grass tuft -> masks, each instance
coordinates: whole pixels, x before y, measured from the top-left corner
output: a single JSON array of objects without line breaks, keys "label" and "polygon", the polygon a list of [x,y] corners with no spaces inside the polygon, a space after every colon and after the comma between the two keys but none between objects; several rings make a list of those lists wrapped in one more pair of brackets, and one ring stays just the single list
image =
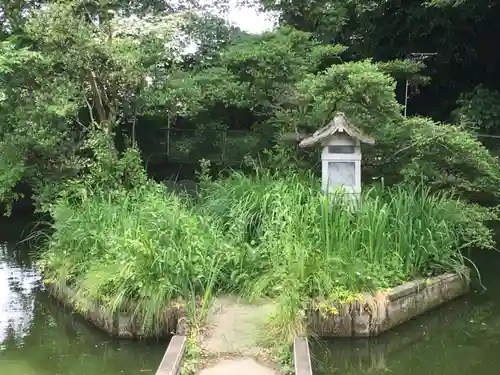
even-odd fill
[{"label": "grass tuft", "polygon": [[47,282],[67,284],[77,289],[77,297],[99,301],[111,311],[133,309],[147,331],[154,332],[161,330],[166,309],[172,301],[185,300],[191,324],[202,325],[212,297],[217,293],[235,293],[256,299],[272,297],[281,305],[267,327],[267,336],[288,346],[295,336],[307,331],[305,316],[312,301],[348,301],[361,293],[389,288],[418,277],[426,277],[449,271],[464,272],[466,260],[461,251],[463,247],[493,247],[492,235],[482,221],[494,217],[489,211],[464,203],[446,194],[431,194],[430,190],[421,186],[371,187],[362,193],[360,206],[353,210],[339,195],[322,195],[315,177],[290,172],[283,176],[264,171],[252,176],[236,173],[215,181],[204,180],[197,201],[169,192],[162,186],[151,182],[140,188],[115,192],[111,195],[96,193],[77,203],[62,199],[53,206],[53,233],[41,260]]}]

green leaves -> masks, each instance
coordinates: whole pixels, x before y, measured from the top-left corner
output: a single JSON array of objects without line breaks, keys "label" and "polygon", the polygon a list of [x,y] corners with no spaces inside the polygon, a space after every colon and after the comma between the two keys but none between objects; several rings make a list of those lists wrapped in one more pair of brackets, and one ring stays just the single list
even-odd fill
[{"label": "green leaves", "polygon": [[[156,145],[145,144],[143,151],[164,149],[151,128],[185,128],[193,137],[179,137],[168,144],[169,156],[176,154],[198,156],[254,154],[274,145],[277,133],[288,131],[312,132],[329,120],[335,111],[344,111],[351,121],[376,138],[377,146],[364,150],[365,173],[370,177],[386,176],[394,182],[426,178],[437,187],[452,187],[463,190],[493,189],[498,180],[497,161],[463,129],[423,119],[404,120],[395,95],[396,79],[403,79],[415,84],[427,83],[422,64],[405,60],[378,62],[369,59],[343,62],[342,58],[357,53],[355,48],[321,43],[315,35],[288,26],[260,35],[246,35],[226,25],[222,19],[197,13],[190,2],[183,2],[178,9],[144,12],[162,6],[155,2],[134,2],[126,6],[120,1],[104,2],[52,1],[29,14],[18,34],[1,43],[0,50],[0,143],[13,149],[0,156],[2,164],[18,172],[4,179],[3,195],[21,179],[38,188],[37,197],[51,197],[68,182],[92,176],[87,170],[92,167],[104,182],[106,172],[112,181],[121,181],[125,168],[113,168],[110,160],[121,160],[111,140],[120,129],[132,124],[133,140],[141,132]],[[282,16],[303,18],[325,38],[328,33],[320,18],[339,21],[332,28],[345,40],[358,42],[366,35],[371,24],[358,35],[345,33],[347,23],[370,11],[379,12],[387,3],[348,1],[338,2],[289,2],[290,12]],[[464,123],[475,123],[485,129],[496,121],[494,102],[479,91],[461,99],[460,115]],[[98,135],[107,140],[107,153],[93,141]],[[307,154],[299,162],[312,164],[312,154]],[[280,150],[281,160],[292,153],[288,150]],[[231,131],[244,132],[244,136],[234,136]],[[282,5],[266,2],[271,7]]]},{"label": "green leaves", "polygon": [[[403,181],[417,183],[424,181],[435,189],[446,189],[461,193],[479,191],[489,192],[498,195],[496,187],[500,182],[500,163],[464,126],[446,124],[419,117],[406,119],[401,116],[401,108],[395,97],[395,80],[384,72],[388,69],[388,64],[376,64],[369,60],[334,65],[319,73],[308,75],[293,86],[291,98],[292,106],[278,109],[275,113],[275,119],[287,130],[311,133],[331,120],[335,111],[345,112],[349,120],[375,138],[377,145],[364,148],[364,171],[366,177],[386,178],[389,184]],[[309,153],[302,156],[311,163],[313,159]]]},{"label": "green leaves", "polygon": [[439,189],[447,189],[459,192],[468,192],[481,191],[496,194],[498,184],[500,183],[500,167],[498,159],[492,155],[487,149],[464,128],[460,126],[434,122],[430,119],[414,118],[403,122],[409,131],[405,143],[400,143],[400,151],[397,158],[388,159],[393,162],[398,159],[402,168],[401,173],[406,179],[415,180],[421,179]]},{"label": "green leaves", "polygon": [[494,90],[490,90],[480,85],[470,92],[464,93],[460,96],[457,102],[459,106],[454,113],[457,120],[471,130],[496,134],[500,129],[500,92]]},{"label": "green leaves", "polygon": [[380,71],[377,65],[368,60],[367,61],[333,65],[321,73],[307,75],[304,80],[297,82],[294,93],[297,106],[289,111],[290,124],[310,132],[322,126],[330,120],[335,111],[343,111],[356,123],[370,132],[380,129],[382,125],[399,117],[400,107],[395,98],[394,92],[395,82],[392,78]]},{"label": "green leaves", "polygon": [[263,79],[268,79],[267,84],[272,84],[272,81],[279,83],[289,82],[301,77],[305,74],[316,71],[325,58],[337,55],[343,51],[343,47],[323,45],[311,39],[311,35],[285,26],[275,32],[270,32],[257,36],[249,36],[234,44],[221,53],[221,64],[228,67],[228,69],[238,75],[243,80],[253,79],[263,86]]},{"label": "green leaves", "polygon": [[421,62],[410,60],[396,60],[384,62],[378,62],[377,64],[380,70],[392,76],[396,79],[408,80],[412,84],[428,84],[430,81],[430,77],[424,76],[421,71],[425,68],[425,64]]},{"label": "green leaves", "polygon": [[[141,8],[141,2],[123,4],[119,1],[104,2],[50,1],[40,8],[31,12],[24,23],[22,30],[0,45],[0,142],[11,142],[11,147],[17,152],[4,152],[0,157],[2,164],[8,166],[21,165],[15,178],[4,178],[0,200],[7,199],[9,191],[22,179],[35,188],[35,196],[46,206],[68,180],[87,173],[87,168],[106,168],[99,173],[105,174],[124,173],[98,163],[100,149],[86,148],[97,130],[107,139],[111,139],[120,121],[134,121],[152,106],[162,105],[162,111],[177,114],[192,113],[203,101],[216,99],[204,96],[198,85],[195,91],[184,88],[179,80],[175,93],[164,78],[180,71],[178,64],[183,61],[186,47],[191,41],[185,31],[189,23],[196,20],[186,11],[194,5],[190,2],[183,2],[180,9],[169,8],[167,13],[144,13],[129,11]],[[116,154],[114,143],[107,143],[107,153],[111,156]],[[166,93],[167,98],[150,100],[160,92]],[[127,168],[142,167],[140,160],[135,160],[136,164]],[[37,154],[26,162],[25,154]],[[224,80],[221,73],[215,85]],[[143,2],[144,6],[149,7],[155,4]],[[217,98],[230,96],[222,93]]]}]

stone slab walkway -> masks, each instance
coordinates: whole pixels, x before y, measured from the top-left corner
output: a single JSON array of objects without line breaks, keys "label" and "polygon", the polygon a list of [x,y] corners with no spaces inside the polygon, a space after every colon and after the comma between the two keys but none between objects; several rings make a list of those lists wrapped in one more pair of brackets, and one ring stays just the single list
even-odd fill
[{"label": "stone slab walkway", "polygon": [[257,363],[254,359],[248,358],[240,358],[231,360],[225,359],[219,361],[214,365],[210,367],[203,369],[198,375],[276,375],[277,373],[273,370],[261,364]]},{"label": "stone slab walkway", "polygon": [[264,329],[264,325],[276,306],[270,303],[255,305],[249,304],[234,297],[222,297],[215,300],[208,314],[205,334],[201,341],[202,349],[212,357],[221,357],[210,366],[202,370],[198,375],[278,375],[276,371],[259,363],[253,358],[264,352],[264,348],[260,344],[260,336]]}]

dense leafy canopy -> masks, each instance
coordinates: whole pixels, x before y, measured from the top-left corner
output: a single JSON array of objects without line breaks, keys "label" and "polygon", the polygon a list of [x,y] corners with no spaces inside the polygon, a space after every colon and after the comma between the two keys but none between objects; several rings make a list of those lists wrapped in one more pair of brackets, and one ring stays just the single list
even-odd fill
[{"label": "dense leafy canopy", "polygon": [[[143,180],[137,151],[125,151],[131,141],[138,141],[142,157],[152,160],[165,150],[165,139],[157,132],[167,127],[191,132],[192,136],[167,147],[170,153],[181,150],[195,160],[211,157],[211,150],[222,147],[224,156],[237,160],[278,144],[288,149],[286,163],[297,161],[301,165],[313,166],[318,153],[295,153],[278,141],[281,134],[289,132],[310,132],[327,122],[335,111],[344,111],[351,120],[376,138],[378,146],[365,149],[366,176],[394,181],[426,181],[437,189],[447,188],[461,192],[485,191],[495,195],[500,178],[499,162],[474,138],[472,132],[495,133],[499,95],[494,84],[486,83],[485,74],[497,84],[497,57],[487,43],[498,25],[492,21],[499,7],[482,1],[430,6],[417,0],[402,8],[398,1],[259,1],[259,6],[280,12],[281,28],[259,35],[249,35],[228,24],[212,10],[223,11],[227,2],[83,1],[15,2],[0,6],[0,199],[6,203],[16,198],[15,187],[24,182],[33,189],[40,208],[58,195],[82,189],[81,182],[108,186],[139,183]],[[436,119],[456,119],[454,124],[440,122],[427,117],[403,117],[398,83],[408,80],[410,87],[410,112],[431,115],[440,107]],[[404,59],[409,52],[440,52],[424,62]],[[412,95],[418,87],[427,94]],[[451,98],[459,103],[448,110]],[[231,138],[229,131],[244,132]]]},{"label": "dense leafy canopy", "polygon": [[[8,208],[19,196],[20,187],[30,187],[37,209],[52,215],[53,229],[41,262],[47,282],[76,288],[78,299],[100,300],[112,312],[133,306],[154,331],[165,316],[165,304],[173,298],[204,295],[228,290],[278,298],[282,309],[274,316],[273,345],[278,341],[289,348],[294,335],[301,333],[305,303],[324,300],[345,303],[362,291],[390,287],[415,278],[464,269],[463,247],[493,248],[492,233],[484,222],[497,218],[496,210],[477,206],[466,199],[478,192],[499,198],[500,164],[493,152],[477,139],[478,133],[497,134],[500,116],[500,54],[494,48],[500,7],[488,0],[408,0],[314,0],[254,0],[255,5],[279,13],[280,25],[273,31],[251,36],[226,22],[221,16],[228,2],[196,0],[159,1],[155,0],[23,0],[0,3],[0,204]],[[344,112],[349,120],[377,140],[375,145],[363,149],[364,182],[383,181],[364,191],[359,211],[346,209],[345,202],[320,193],[317,176],[304,168],[317,172],[318,150],[298,150],[296,139],[325,125],[338,110]],[[165,177],[154,168],[191,163],[198,167],[200,159],[209,159],[223,168],[253,165],[253,176],[236,171],[212,181],[206,160],[201,162],[197,199],[166,192],[164,186],[150,180],[148,173],[158,179]],[[406,57],[415,52],[438,52],[426,59]]]},{"label": "dense leafy canopy", "polygon": [[[485,84],[489,89],[500,90],[500,77],[497,67],[500,61],[500,54],[496,48],[496,38],[500,31],[499,27],[500,7],[498,3],[488,0],[467,1],[461,0],[412,0],[404,2],[397,0],[346,0],[330,1],[326,0],[314,1],[292,0],[283,1],[273,0],[255,0],[262,8],[278,12],[282,24],[292,25],[301,30],[312,32],[326,42],[339,43],[350,47],[345,58],[356,59],[369,57],[384,61],[407,57],[413,53],[437,53],[426,61],[427,67],[426,72],[432,79],[432,84],[424,88],[412,87],[409,109],[411,113],[418,113],[428,115],[447,121],[460,93],[473,90],[478,84]],[[404,98],[404,90],[399,90],[400,98]]]}]

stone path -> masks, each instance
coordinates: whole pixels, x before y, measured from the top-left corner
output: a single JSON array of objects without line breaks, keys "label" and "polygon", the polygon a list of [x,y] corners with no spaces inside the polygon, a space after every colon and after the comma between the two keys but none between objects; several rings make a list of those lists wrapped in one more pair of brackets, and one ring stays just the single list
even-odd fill
[{"label": "stone path", "polygon": [[233,359],[231,360],[225,359],[218,362],[213,366],[203,369],[200,373],[200,375],[276,375],[277,373],[273,370],[265,366],[258,363],[253,359],[249,358],[242,358],[238,359]]},{"label": "stone path", "polygon": [[274,305],[270,303],[257,305],[248,304],[232,297],[223,297],[215,300],[207,318],[207,330],[202,340],[201,345],[204,351],[208,353],[213,357],[220,357],[212,365],[202,370],[198,375],[278,375],[277,371],[257,362],[254,358],[264,351],[260,344],[260,335],[269,316],[274,310]]}]

